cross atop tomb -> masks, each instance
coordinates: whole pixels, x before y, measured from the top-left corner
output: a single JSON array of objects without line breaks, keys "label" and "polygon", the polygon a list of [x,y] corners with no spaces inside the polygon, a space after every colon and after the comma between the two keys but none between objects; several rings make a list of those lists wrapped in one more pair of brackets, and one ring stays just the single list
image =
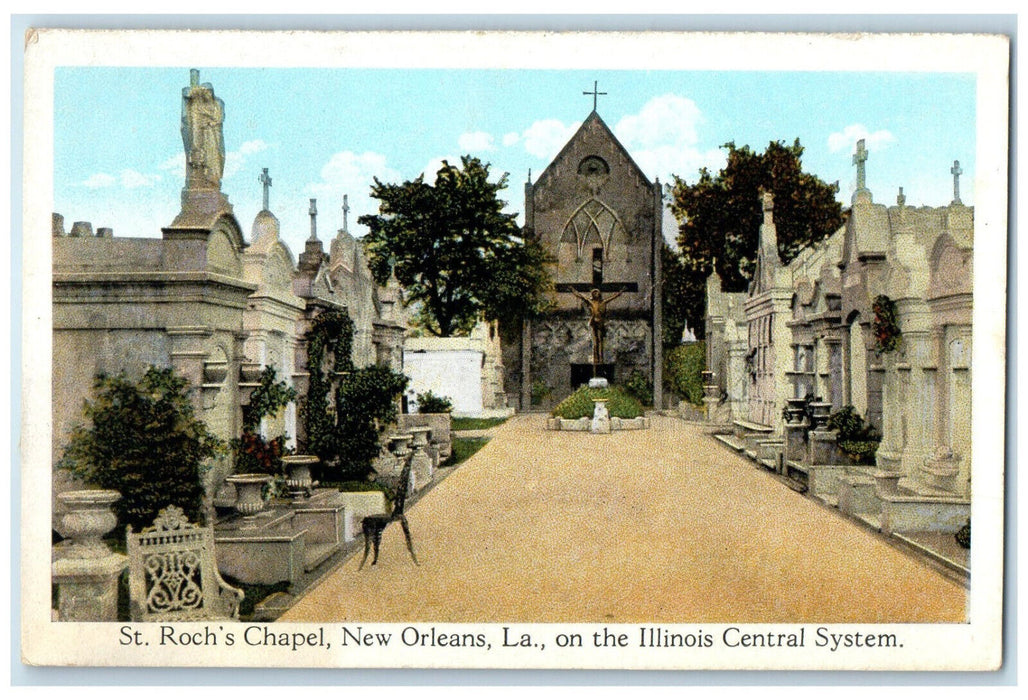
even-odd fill
[{"label": "cross atop tomb", "polygon": [[961,204],[959,192],[959,177],[963,173],[958,160],[954,160],[953,166],[950,171],[953,176],[953,183],[954,189],[953,204]]},{"label": "cross atop tomb", "polygon": [[594,87],[593,91],[583,91],[583,95],[592,95],[594,100],[594,104],[593,109],[594,113],[597,109],[597,99],[599,95],[606,95],[607,93],[598,91],[598,81],[594,81]]},{"label": "cross atop tomb", "polygon": [[853,156],[853,162],[857,167],[857,189],[862,190],[866,188],[866,179],[865,164],[868,158],[868,152],[865,147],[865,140],[861,139],[857,141],[856,152]]},{"label": "cross atop tomb", "polygon": [[906,197],[904,193],[903,187],[899,187],[897,198],[897,205],[901,207],[905,206],[906,201]]},{"label": "cross atop tomb", "polygon": [[272,180],[269,175],[269,168],[263,168],[261,174],[258,179],[263,187],[263,210],[269,210],[269,189],[272,184]]},{"label": "cross atop tomb", "polygon": [[344,194],[343,199],[342,212],[343,210],[343,231],[348,231],[348,213],[350,210],[348,203],[348,195]]},{"label": "cross atop tomb", "polygon": [[317,240],[317,234],[316,219],[317,213],[316,202],[316,198],[311,198],[309,210],[311,234],[309,240]]}]

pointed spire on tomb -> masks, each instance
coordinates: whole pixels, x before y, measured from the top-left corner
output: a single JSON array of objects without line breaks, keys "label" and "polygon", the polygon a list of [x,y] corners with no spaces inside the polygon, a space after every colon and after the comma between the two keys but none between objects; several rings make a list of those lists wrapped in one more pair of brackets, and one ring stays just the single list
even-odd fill
[{"label": "pointed spire on tomb", "polygon": [[348,203],[348,195],[344,193],[343,198],[342,210],[343,212],[343,224],[342,231],[348,233],[348,213],[350,210]]}]

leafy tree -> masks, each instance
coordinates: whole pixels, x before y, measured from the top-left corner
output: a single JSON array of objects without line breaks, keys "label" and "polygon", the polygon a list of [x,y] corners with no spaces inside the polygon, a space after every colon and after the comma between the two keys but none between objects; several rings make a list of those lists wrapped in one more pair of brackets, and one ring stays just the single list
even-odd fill
[{"label": "leafy tree", "polygon": [[497,195],[507,186],[506,173],[497,182],[489,182],[489,165],[465,155],[459,168],[444,161],[432,186],[422,176],[400,184],[385,184],[376,179],[371,194],[380,201],[379,214],[362,216],[358,221],[371,229],[364,239],[372,272],[383,285],[392,271],[405,291],[406,303],[420,306],[418,322],[434,335],[445,336],[468,333],[483,312],[490,319],[529,312],[542,301],[546,278],[543,263],[546,257],[538,243],[522,241],[514,215],[501,212],[505,204]]},{"label": "leafy tree", "polygon": [[91,424],[74,427],[58,467],[69,471],[91,485],[120,492],[123,498],[112,507],[121,525],[131,524],[137,530],[151,524],[160,510],[170,504],[181,506],[188,517],[196,523],[204,520],[203,505],[204,489],[202,481],[206,461],[221,452],[224,446],[195,415],[188,393],[188,381],[171,370],[151,367],[138,382],[133,382],[123,373],[116,376],[98,375],[94,382],[93,398],[85,403],[84,414]]},{"label": "leafy tree", "polygon": [[682,257],[667,244],[663,244],[661,249],[662,259],[662,299],[663,321],[663,347],[669,350],[679,345],[689,316],[689,303],[692,296],[691,277]]},{"label": "leafy tree", "polygon": [[839,186],[826,184],[815,176],[802,171],[801,158],[804,150],[798,139],[791,146],[779,141],[771,142],[763,154],[730,142],[722,146],[728,150],[727,165],[715,175],[701,168],[699,180],[691,186],[676,176],[671,188],[673,212],[680,223],[678,242],[687,272],[689,297],[687,321],[698,335],[702,332],[704,283],[715,265],[726,291],[744,291],[753,275],[762,213],[758,194],[764,190],[773,193],[779,256],[787,264],[805,247],[828,236],[840,227],[843,221],[841,207],[835,198]]}]

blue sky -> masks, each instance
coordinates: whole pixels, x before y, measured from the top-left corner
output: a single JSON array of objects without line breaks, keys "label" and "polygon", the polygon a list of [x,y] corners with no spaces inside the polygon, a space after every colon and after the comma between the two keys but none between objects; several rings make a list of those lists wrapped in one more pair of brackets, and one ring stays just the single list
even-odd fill
[{"label": "blue sky", "polygon": [[801,139],[805,169],[841,186],[840,199],[847,204],[856,181],[852,155],[857,138],[868,139],[867,182],[877,202],[893,203],[901,185],[911,205],[942,206],[953,198],[952,161],[962,163],[961,199],[974,204],[975,80],[972,74],[924,73],[583,70],[453,70],[229,68],[187,65],[173,68],[57,68],[54,85],[54,211],[65,216],[67,228],[78,219],[113,228],[116,236],[155,237],[177,214],[185,161],[180,133],[181,89],[189,83],[189,68],[196,68],[225,103],[225,141],[228,158],[222,186],[246,235],[261,204],[260,171],[267,166],[273,179],[270,208],[281,220],[283,237],[296,255],[309,234],[308,199],[318,197],[320,238],[327,241],[342,224],[342,196],[349,195],[351,233],[363,235],[356,217],[378,209],[368,192],[374,176],[388,182],[405,181],[467,152],[491,163],[494,174],[509,172],[508,211],[523,212],[523,182],[541,172],[591,110],[593,80],[599,84],[598,111],[649,177],[669,182],[673,173],[693,182],[701,166],[718,169],[725,163],[721,144],[730,141],[762,150],[769,141]]}]

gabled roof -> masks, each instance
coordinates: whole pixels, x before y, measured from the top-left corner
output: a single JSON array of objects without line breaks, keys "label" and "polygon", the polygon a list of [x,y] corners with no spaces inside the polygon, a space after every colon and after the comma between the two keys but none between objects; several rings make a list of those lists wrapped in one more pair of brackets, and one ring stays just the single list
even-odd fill
[{"label": "gabled roof", "polygon": [[576,132],[537,179],[534,184],[538,185],[548,178],[558,162],[563,160],[576,142],[584,138],[588,130],[594,126],[598,126],[603,134],[624,157],[630,167],[634,169],[642,181],[648,186],[653,185],[632,157],[595,110],[588,115]]}]

